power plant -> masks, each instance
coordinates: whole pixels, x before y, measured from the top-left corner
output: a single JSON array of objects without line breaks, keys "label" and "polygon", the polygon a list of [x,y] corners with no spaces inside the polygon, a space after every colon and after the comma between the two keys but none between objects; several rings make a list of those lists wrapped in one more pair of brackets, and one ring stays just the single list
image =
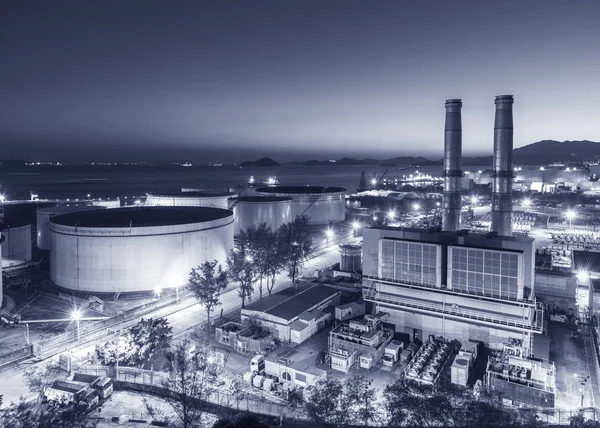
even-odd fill
[{"label": "power plant", "polygon": [[461,167],[462,147],[462,120],[461,115],[462,101],[458,99],[451,99],[446,101],[446,112],[444,142],[444,184],[443,207],[442,228],[446,231],[456,231],[460,229],[462,204],[461,197],[461,182],[463,175]]}]

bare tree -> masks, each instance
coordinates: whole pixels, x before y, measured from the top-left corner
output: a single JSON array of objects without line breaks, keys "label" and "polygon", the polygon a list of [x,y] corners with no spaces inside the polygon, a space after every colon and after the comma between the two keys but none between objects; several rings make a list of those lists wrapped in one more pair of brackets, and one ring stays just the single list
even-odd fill
[{"label": "bare tree", "polygon": [[172,409],[183,428],[201,427],[202,417],[206,408],[205,401],[212,391],[212,380],[214,368],[208,361],[206,349],[196,349],[187,338],[175,347],[172,364],[169,375],[162,383],[163,388],[168,391],[163,397]]},{"label": "bare tree", "polygon": [[207,323],[209,331],[211,327],[210,320],[210,315],[213,309],[220,304],[220,299],[221,291],[227,287],[228,281],[227,272],[223,270],[217,259],[211,262],[207,261],[198,267],[193,269],[189,275],[188,286],[193,292],[198,301],[205,307],[207,314]]}]

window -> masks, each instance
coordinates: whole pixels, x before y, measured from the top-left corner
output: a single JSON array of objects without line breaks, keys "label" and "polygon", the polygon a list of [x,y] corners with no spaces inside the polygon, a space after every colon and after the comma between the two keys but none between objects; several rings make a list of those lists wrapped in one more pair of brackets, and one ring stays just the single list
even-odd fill
[{"label": "window", "polygon": [[297,381],[306,383],[306,375],[298,373],[296,373],[295,376],[295,378]]},{"label": "window", "polygon": [[282,379],[286,381],[291,381],[292,379],[292,378],[289,372],[283,372],[282,375]]},{"label": "window", "polygon": [[413,284],[436,286],[439,282],[440,266],[438,266],[438,259],[439,245],[416,242],[384,240],[382,242],[382,252],[380,256],[381,263],[382,279],[400,282],[405,282]]}]

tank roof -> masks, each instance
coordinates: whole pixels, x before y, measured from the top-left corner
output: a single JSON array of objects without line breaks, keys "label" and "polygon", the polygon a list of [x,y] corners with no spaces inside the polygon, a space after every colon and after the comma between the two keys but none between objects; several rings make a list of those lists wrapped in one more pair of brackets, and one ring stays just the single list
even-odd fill
[{"label": "tank roof", "polygon": [[334,193],[345,192],[346,189],[338,187],[311,186],[275,186],[273,187],[263,187],[256,189],[257,192],[278,194],[279,193],[299,194],[306,193]]},{"label": "tank roof", "polygon": [[237,194],[234,192],[221,192],[199,191],[186,191],[184,192],[162,193],[148,193],[149,196],[162,197],[173,197],[177,198],[192,197],[231,197]]},{"label": "tank roof", "polygon": [[237,198],[238,202],[280,202],[291,201],[292,199],[291,197],[281,196],[242,196]]},{"label": "tank roof", "polygon": [[180,207],[158,206],[156,207],[137,207],[131,208],[127,207],[102,210],[96,210],[80,211],[56,216],[51,219],[51,223],[67,226],[111,228],[138,227],[163,226],[199,223],[222,219],[234,215],[231,211],[219,208],[205,207]]}]

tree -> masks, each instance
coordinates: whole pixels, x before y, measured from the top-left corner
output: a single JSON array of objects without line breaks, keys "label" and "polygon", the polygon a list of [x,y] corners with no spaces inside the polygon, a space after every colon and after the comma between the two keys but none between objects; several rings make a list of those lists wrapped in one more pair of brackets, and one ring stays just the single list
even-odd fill
[{"label": "tree", "polygon": [[8,406],[0,409],[0,426],[8,428],[92,428],[96,426],[96,423],[88,418],[88,412],[87,405],[83,403],[60,403],[55,406],[44,406],[21,399],[18,403],[12,403]]},{"label": "tree", "polygon": [[263,293],[263,280],[268,274],[268,256],[270,247],[274,245],[275,239],[274,234],[266,223],[262,223],[257,226],[252,226],[246,229],[245,233],[241,234],[241,236],[246,238],[251,256],[256,267],[256,273],[258,277],[259,285],[259,299],[262,299]]},{"label": "tree", "polygon": [[239,283],[238,294],[242,300],[242,308],[245,307],[246,298],[250,299],[254,290],[253,285],[257,271],[247,239],[242,231],[237,247],[231,250],[227,258],[228,273],[230,278],[234,281]]},{"label": "tree", "polygon": [[152,359],[156,352],[163,351],[169,348],[172,337],[172,328],[166,319],[162,318],[153,319],[153,318],[146,319],[142,318],[138,323],[130,327],[120,336],[108,342],[103,346],[96,348],[96,354],[102,364],[107,365],[116,365],[118,361],[119,365],[142,367]]},{"label": "tree", "polygon": [[318,382],[305,403],[305,409],[311,421],[315,423],[317,427],[323,427],[333,425],[337,425],[343,415],[340,415],[339,404],[342,397],[343,391],[342,383],[338,380],[333,378],[327,378]]},{"label": "tree", "polygon": [[276,426],[276,425],[270,423],[260,416],[248,413],[243,414],[233,418],[220,419],[214,424],[212,428],[270,428]]},{"label": "tree", "polygon": [[192,291],[199,302],[205,307],[207,314],[207,323],[209,331],[211,327],[210,320],[210,315],[213,309],[220,304],[220,295],[222,290],[226,288],[228,283],[227,272],[223,270],[217,259],[211,262],[207,261],[198,267],[193,269],[189,275],[188,286]]},{"label": "tree", "polygon": [[25,384],[31,392],[37,394],[37,403],[39,404],[46,395],[48,388],[50,388],[53,382],[63,377],[63,372],[58,361],[56,360],[50,360],[33,366],[32,366],[25,370],[23,379]]},{"label": "tree", "polygon": [[266,257],[265,273],[267,278],[267,282],[266,287],[269,295],[271,295],[275,285],[277,275],[281,273],[286,268],[286,246],[283,240],[279,238],[279,233],[272,233],[270,238],[271,242],[268,249]]},{"label": "tree", "polygon": [[167,378],[163,381],[162,385],[168,392],[163,397],[173,411],[183,428],[190,428],[200,426],[205,407],[204,400],[211,393],[212,377],[216,368],[208,362],[207,353],[204,349],[196,350],[188,339],[187,339],[175,347],[173,354],[173,361]]},{"label": "tree", "polygon": [[282,242],[282,246],[285,252],[284,266],[293,284],[295,284],[296,278],[301,274],[303,263],[310,258],[313,252],[312,239],[308,231],[308,216],[298,216],[291,222],[282,225],[278,231],[278,237]]}]

